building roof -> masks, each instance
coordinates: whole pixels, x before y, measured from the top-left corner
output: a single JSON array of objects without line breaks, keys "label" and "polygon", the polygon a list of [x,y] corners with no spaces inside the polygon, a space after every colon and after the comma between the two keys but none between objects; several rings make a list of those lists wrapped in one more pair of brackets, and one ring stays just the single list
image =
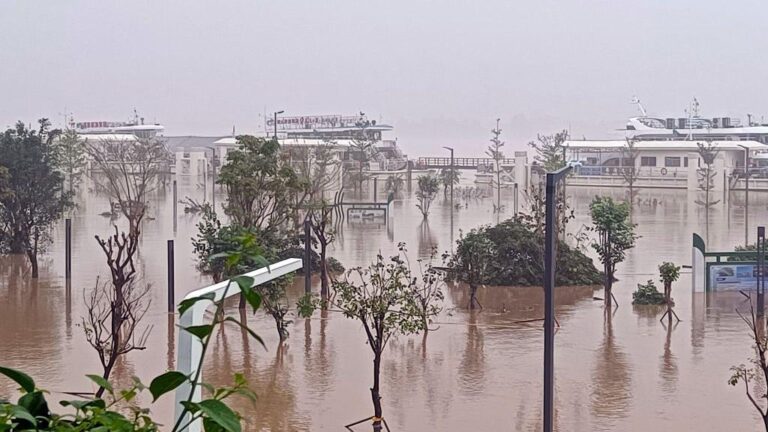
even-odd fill
[{"label": "building roof", "polygon": [[[650,141],[635,141],[635,148],[639,150],[682,151],[688,151],[695,152],[698,148],[698,143],[703,141],[678,140],[670,141]],[[619,150],[626,147],[626,140],[569,140],[564,143],[565,148],[574,149]],[[712,145],[721,150],[726,150],[743,151],[744,147],[753,150],[768,150],[768,145],[755,141],[736,141],[725,140],[721,141],[711,141]]]},{"label": "building roof", "polygon": [[173,150],[179,148],[189,149],[196,148],[203,148],[215,145],[217,141],[221,139],[221,136],[165,136],[163,138],[169,150]]}]

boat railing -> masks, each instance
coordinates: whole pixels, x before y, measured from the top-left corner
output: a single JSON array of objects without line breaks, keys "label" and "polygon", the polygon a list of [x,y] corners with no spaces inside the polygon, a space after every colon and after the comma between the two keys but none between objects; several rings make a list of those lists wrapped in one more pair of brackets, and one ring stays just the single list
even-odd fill
[{"label": "boat railing", "polygon": [[[624,177],[631,173],[632,167],[608,166],[582,166],[574,168],[574,175],[581,176],[621,177]],[[662,178],[666,177],[675,178],[687,178],[688,172],[688,167],[640,167],[634,169],[638,178],[647,177]]]}]

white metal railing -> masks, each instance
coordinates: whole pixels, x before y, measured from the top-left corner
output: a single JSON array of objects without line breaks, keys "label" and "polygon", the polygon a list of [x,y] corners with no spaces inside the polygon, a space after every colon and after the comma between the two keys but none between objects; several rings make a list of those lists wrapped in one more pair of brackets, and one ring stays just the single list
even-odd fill
[{"label": "white metal railing", "polygon": [[[190,292],[185,296],[184,300],[199,297],[205,294],[214,293],[214,299],[198,301],[179,318],[181,328],[203,324],[204,319],[207,308],[217,301],[222,300],[229,281],[224,281],[207,287]],[[184,330],[180,329],[177,351],[177,370],[188,376],[193,376],[197,373],[197,369],[202,353],[202,345],[200,340]],[[290,258],[269,266],[244,274],[254,279],[253,286],[259,285],[293,272],[302,268],[302,259]],[[183,409],[181,402],[186,400],[190,392],[191,384],[185,383],[177,388],[175,392],[175,412],[174,421],[178,419]],[[227,293],[227,298],[240,294],[240,289],[236,283],[232,283]],[[192,401],[199,402],[202,398],[202,391],[201,386],[197,385],[194,390]],[[200,420],[187,426],[187,432],[197,432],[201,430]],[[202,380],[202,371],[199,378]]]},{"label": "white metal railing", "polygon": [[[655,177],[662,178],[666,177],[677,178],[686,178],[688,174],[688,167],[639,167],[634,169],[639,177]],[[574,175],[581,176],[587,176],[622,177],[622,172],[627,172],[632,168],[615,166],[582,166],[574,169]]]}]

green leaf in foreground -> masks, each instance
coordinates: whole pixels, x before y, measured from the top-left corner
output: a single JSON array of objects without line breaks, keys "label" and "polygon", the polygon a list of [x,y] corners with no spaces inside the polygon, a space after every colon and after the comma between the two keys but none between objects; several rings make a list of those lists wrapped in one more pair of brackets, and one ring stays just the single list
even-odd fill
[{"label": "green leaf in foreground", "polygon": [[153,398],[153,402],[157,400],[161,396],[166,393],[175,389],[186,381],[188,377],[180,372],[176,371],[170,371],[154,378],[150,384],[149,388]]},{"label": "green leaf in foreground", "polygon": [[186,331],[194,335],[200,339],[203,339],[211,333],[213,329],[213,325],[200,325],[196,326],[181,327]]},{"label": "green leaf in foreground", "polygon": [[229,432],[241,432],[241,427],[239,418],[237,414],[221,401],[213,399],[209,399],[200,402],[198,405],[200,409],[205,415],[207,417]]},{"label": "green leaf in foreground", "polygon": [[198,301],[207,300],[213,301],[215,298],[215,293],[207,293],[193,298],[183,300],[179,305],[178,308],[179,315],[182,315]]},{"label": "green leaf in foreground", "polygon": [[30,393],[35,390],[35,384],[32,378],[24,373],[11,368],[7,368],[0,366],[0,374],[2,374],[19,384],[25,392]]},{"label": "green leaf in foreground", "polygon": [[100,387],[104,388],[106,390],[110,393],[112,393],[113,389],[110,383],[105,379],[102,376],[89,374],[85,375]]}]

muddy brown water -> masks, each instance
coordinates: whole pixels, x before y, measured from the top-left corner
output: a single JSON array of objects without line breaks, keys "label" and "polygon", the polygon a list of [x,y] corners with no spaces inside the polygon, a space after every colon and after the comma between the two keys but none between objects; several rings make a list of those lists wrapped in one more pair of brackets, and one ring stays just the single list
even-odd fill
[{"label": "muddy brown water", "polygon": [[[664,260],[690,265],[692,232],[705,233],[703,212],[684,191],[642,190],[633,217],[641,237],[620,268],[615,292],[621,306],[605,321],[601,302],[592,299],[603,293],[590,287],[564,287],[557,290],[557,314],[561,325],[556,334],[556,427],[561,431],[695,430],[699,431],[760,430],[759,419],[740,388],[728,387],[729,366],[746,362],[751,354],[747,331],[734,310],[742,301],[735,293],[692,294],[687,270],[673,289],[681,322],[667,329],[659,323],[660,309],[631,307],[631,294],[637,283],[656,278],[656,266]],[[488,287],[480,290],[479,299],[486,308],[480,313],[466,310],[467,292],[461,285],[447,285],[445,309],[425,341],[421,336],[401,337],[389,344],[382,365],[384,415],[393,431],[541,430],[543,332],[540,321],[543,297],[540,287]],[[266,340],[267,351],[250,340],[236,327],[226,327],[216,335],[204,368],[205,379],[226,384],[234,372],[244,372],[259,396],[255,404],[238,399],[232,403],[243,414],[248,431],[340,431],[345,424],[371,415],[370,393],[372,357],[359,324],[331,311],[307,320],[294,318],[289,340],[279,349],[272,321],[260,313],[247,317],[249,324]],[[57,399],[62,391],[81,391],[93,388],[83,374],[99,372],[98,362],[80,327],[84,292],[92,289],[98,276],[106,276],[104,259],[92,235],[109,233],[111,221],[98,214],[108,209],[107,198],[88,193],[86,184],[73,217],[73,279],[69,290],[64,282],[63,221],[53,232],[54,242],[42,260],[40,280],[30,281],[26,263],[18,257],[0,258],[0,364],[25,370]],[[146,380],[175,366],[177,331],[166,313],[165,245],[168,238],[176,240],[176,298],[210,282],[195,269],[190,241],[198,218],[179,209],[178,231],[174,236],[170,193],[159,191],[154,197],[149,220],[144,227],[139,266],[144,281],[152,284],[152,305],[145,324],[153,326],[146,350],[131,353],[114,371],[118,385],[127,385],[134,374]],[[448,201],[438,197],[428,222],[423,222],[412,198],[394,201],[389,225],[345,223],[331,254],[348,266],[366,264],[379,252],[393,254],[399,241],[406,241],[412,259],[428,256],[432,245],[447,251],[460,231],[495,221],[490,198],[470,202],[455,213],[452,232]],[[729,206],[719,204],[710,212],[709,247],[722,251],[744,242],[744,213],[740,194],[733,194]],[[621,197],[622,190],[570,187],[568,191],[577,217],[569,226],[573,232],[589,221],[588,200],[597,193]],[[751,194],[751,231],[766,213],[768,195]],[[188,179],[181,179],[179,195],[202,199],[204,189]],[[173,398],[167,396],[151,409],[160,420],[170,421]],[[0,378],[0,397],[13,395],[14,384]],[[303,291],[303,280],[297,279],[289,294],[294,299]],[[511,197],[503,196],[509,206],[501,218],[512,216]]]}]

